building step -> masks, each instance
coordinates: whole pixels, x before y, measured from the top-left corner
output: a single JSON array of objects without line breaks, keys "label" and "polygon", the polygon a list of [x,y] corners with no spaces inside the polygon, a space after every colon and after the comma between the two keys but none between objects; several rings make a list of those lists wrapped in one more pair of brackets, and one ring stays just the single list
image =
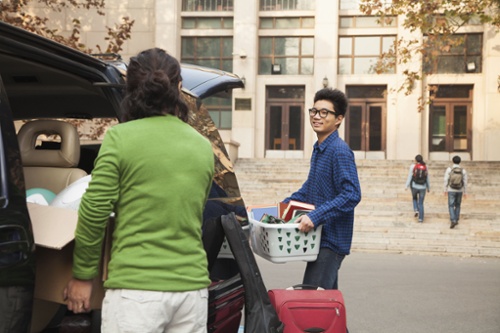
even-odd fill
[{"label": "building step", "polygon": [[[357,160],[357,164],[362,193],[362,200],[356,209],[352,251],[361,251],[468,256],[488,256],[500,257],[500,211],[497,207],[500,202],[500,162],[476,162],[466,161],[461,164],[467,171],[469,176],[468,195],[462,202],[460,225],[451,230],[446,197],[443,192],[443,180],[444,172],[450,163],[439,161],[428,162],[431,190],[425,197],[425,223],[417,223],[413,213],[410,190],[404,190],[410,161],[371,160]],[[240,159],[234,164],[242,196],[246,205],[273,204],[282,200],[298,189],[307,177],[309,166],[309,159]]]}]

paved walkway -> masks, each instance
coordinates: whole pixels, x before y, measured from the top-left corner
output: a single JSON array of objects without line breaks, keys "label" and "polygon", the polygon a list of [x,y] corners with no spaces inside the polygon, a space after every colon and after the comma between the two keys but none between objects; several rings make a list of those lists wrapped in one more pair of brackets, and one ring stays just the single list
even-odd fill
[{"label": "paved walkway", "polygon": [[[500,333],[500,258],[467,258],[395,254],[353,253],[345,259],[340,274],[339,286],[345,297],[348,325],[350,333]],[[282,264],[275,264],[256,256],[267,289],[287,287],[301,282],[303,270],[305,266],[305,262],[293,262]]]}]

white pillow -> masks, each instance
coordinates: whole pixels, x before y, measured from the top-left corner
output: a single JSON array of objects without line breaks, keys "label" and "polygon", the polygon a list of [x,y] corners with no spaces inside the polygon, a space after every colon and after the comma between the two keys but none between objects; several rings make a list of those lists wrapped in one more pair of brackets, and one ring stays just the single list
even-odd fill
[{"label": "white pillow", "polygon": [[52,206],[71,209],[74,210],[78,210],[82,197],[89,185],[91,179],[91,175],[88,175],[72,183],[57,195],[54,199],[49,205]]}]

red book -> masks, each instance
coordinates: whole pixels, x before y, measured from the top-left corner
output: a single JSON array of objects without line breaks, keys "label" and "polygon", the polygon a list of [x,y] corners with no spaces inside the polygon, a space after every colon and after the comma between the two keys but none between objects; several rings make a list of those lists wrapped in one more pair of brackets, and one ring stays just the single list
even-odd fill
[{"label": "red book", "polygon": [[313,204],[305,203],[293,200],[291,200],[287,205],[285,209],[283,210],[281,214],[281,218],[285,221],[289,221],[293,216],[294,210],[310,211],[315,209],[315,207]]}]

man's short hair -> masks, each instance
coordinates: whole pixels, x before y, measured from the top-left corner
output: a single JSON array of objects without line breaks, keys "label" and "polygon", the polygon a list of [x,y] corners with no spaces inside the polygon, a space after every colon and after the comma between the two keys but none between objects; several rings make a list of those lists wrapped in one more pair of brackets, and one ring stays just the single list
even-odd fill
[{"label": "man's short hair", "polygon": [[460,156],[457,155],[453,157],[452,160],[454,164],[460,164],[461,160]]},{"label": "man's short hair", "polygon": [[319,100],[327,100],[332,103],[334,107],[334,111],[339,115],[345,116],[348,104],[346,95],[341,91],[337,89],[328,88],[324,88],[316,92],[314,98],[314,102],[317,102]]}]

